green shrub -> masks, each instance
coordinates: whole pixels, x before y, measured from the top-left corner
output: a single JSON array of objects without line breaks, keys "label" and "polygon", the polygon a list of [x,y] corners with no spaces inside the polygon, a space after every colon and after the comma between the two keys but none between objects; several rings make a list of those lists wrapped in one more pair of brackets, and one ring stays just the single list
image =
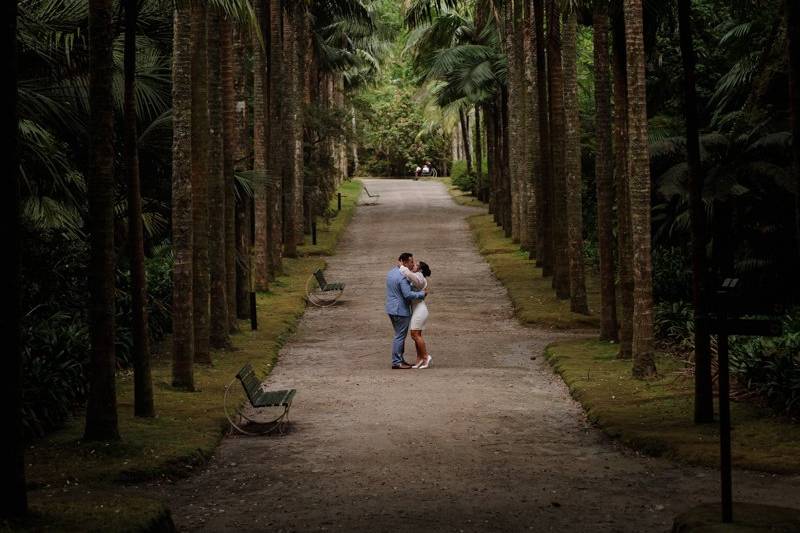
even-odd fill
[{"label": "green shrub", "polygon": [[691,291],[692,277],[690,259],[680,248],[658,248],[653,249],[653,290],[654,300],[660,302],[665,301],[672,302],[691,301]]},{"label": "green shrub", "polygon": [[452,184],[460,190],[466,192],[472,192],[474,189],[476,181],[476,175],[467,172],[467,168],[466,161],[454,161],[451,170],[451,178]]},{"label": "green shrub", "polygon": [[738,381],[767,401],[770,406],[794,416],[800,415],[800,314],[793,317],[786,317],[783,322],[784,332],[783,336],[772,338],[761,337],[749,338],[733,338],[731,342],[730,358],[732,372],[737,376]]},{"label": "green shrub", "polygon": [[692,351],[694,346],[694,319],[693,306],[687,302],[679,301],[677,302],[660,302],[654,306],[654,334],[659,343],[668,349],[680,351],[684,353]]}]

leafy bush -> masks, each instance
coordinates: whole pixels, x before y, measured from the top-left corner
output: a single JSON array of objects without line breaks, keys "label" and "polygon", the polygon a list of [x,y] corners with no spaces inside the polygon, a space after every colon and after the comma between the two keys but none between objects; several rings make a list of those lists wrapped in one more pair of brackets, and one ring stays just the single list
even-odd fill
[{"label": "leafy bush", "polygon": [[693,307],[689,302],[680,301],[676,302],[660,302],[654,306],[654,334],[659,343],[671,349],[676,349],[682,352],[692,351],[694,347],[694,316]]},{"label": "leafy bush", "polygon": [[475,187],[476,179],[476,174],[467,172],[467,168],[466,161],[454,161],[451,170],[451,180],[453,185],[462,191],[467,192],[473,192]]},{"label": "leafy bush", "polygon": [[680,248],[655,248],[653,254],[653,293],[655,301],[662,302],[678,302],[691,300],[691,291],[692,277],[690,259]]},{"label": "leafy bush", "polygon": [[784,336],[772,338],[761,337],[737,339],[732,340],[730,353],[731,369],[741,383],[764,398],[773,407],[792,415],[800,415],[800,315],[784,319]]},{"label": "leafy bush", "polygon": [[[26,312],[22,320],[21,337],[23,349],[23,409],[25,432],[28,437],[41,436],[61,425],[75,407],[85,400],[90,347],[88,328],[86,274],[88,251],[85,243],[56,234],[40,234],[35,236],[26,235],[23,260],[22,305]],[[153,256],[145,260],[148,280],[148,310],[151,341],[157,342],[171,331],[172,253],[168,246],[156,247]],[[132,343],[131,320],[130,276],[127,267],[117,271],[116,327],[117,357],[121,367],[130,365]]]},{"label": "leafy bush", "polygon": [[[171,331],[171,311],[172,285],[171,276],[173,261],[172,249],[164,245],[156,249],[153,257],[146,258],[145,263],[147,278],[148,300],[147,308],[149,332],[151,345],[160,341]],[[116,326],[116,355],[120,366],[132,366],[132,306],[130,280],[130,273],[127,269],[117,271]]]}]

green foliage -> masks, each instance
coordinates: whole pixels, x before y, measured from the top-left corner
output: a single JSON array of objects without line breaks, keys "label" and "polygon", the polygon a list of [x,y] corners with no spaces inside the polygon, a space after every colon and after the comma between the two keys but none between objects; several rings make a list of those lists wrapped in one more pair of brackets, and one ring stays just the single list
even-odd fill
[{"label": "green foliage", "polygon": [[653,292],[655,301],[672,302],[677,302],[691,300],[691,287],[692,277],[690,259],[685,249],[674,247],[658,247],[653,250]]},{"label": "green foliage", "polygon": [[681,354],[688,354],[694,350],[694,312],[692,304],[682,301],[658,302],[654,307],[654,334],[659,343],[670,351],[676,351]]},{"label": "green foliage", "polygon": [[785,317],[783,321],[784,335],[774,338],[758,337],[752,338],[732,339],[730,355],[731,367],[739,382],[765,400],[770,406],[794,416],[800,415],[800,315]]},{"label": "green foliage", "polygon": [[393,85],[388,83],[356,98],[356,102],[359,118],[357,122],[360,126],[358,134],[360,152],[361,172],[366,175],[387,176],[406,176],[412,174],[415,167],[430,160],[437,169],[444,169],[449,161],[449,136],[439,127],[427,128],[425,117],[419,105],[415,103],[412,89],[399,82],[401,86]]},{"label": "green foliage", "polygon": [[474,192],[477,176],[473,173],[468,173],[466,161],[453,161],[451,169],[451,181],[453,186],[464,192]]}]

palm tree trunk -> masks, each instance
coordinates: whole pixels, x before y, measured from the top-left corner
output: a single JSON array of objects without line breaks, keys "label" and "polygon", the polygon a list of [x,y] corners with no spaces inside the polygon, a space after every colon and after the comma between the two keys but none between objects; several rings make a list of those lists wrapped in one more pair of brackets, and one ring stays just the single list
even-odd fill
[{"label": "palm tree trunk", "polygon": [[0,502],[0,520],[15,519],[25,516],[28,510],[24,454],[25,446],[22,421],[22,350],[20,334],[21,328],[21,244],[17,98],[17,1],[3,3],[3,42],[9,62],[6,68],[5,92],[8,96],[3,99],[3,123],[7,150],[3,200],[3,236],[4,248],[9,256],[6,264],[10,271],[3,278],[3,291],[7,314],[0,327],[7,351],[0,363],[0,403],[7,434],[0,447],[0,487],[6,495]]},{"label": "palm tree trunk", "polygon": [[490,213],[496,216],[497,204],[497,175],[495,154],[496,154],[495,140],[496,136],[495,123],[495,114],[492,108],[492,104],[484,103],[483,108],[484,123],[486,132],[487,154],[487,190],[488,194],[486,199]]},{"label": "palm tree trunk", "polygon": [[509,171],[508,180],[509,187],[508,192],[510,203],[510,219],[507,230],[513,242],[519,243],[521,238],[520,227],[521,219],[520,214],[523,193],[520,172],[521,155],[520,150],[521,139],[520,120],[525,112],[521,105],[520,96],[523,91],[520,80],[520,60],[515,29],[517,25],[516,7],[520,3],[503,2],[504,28],[504,46],[506,55],[508,59],[508,77],[506,95],[506,105],[508,110],[506,135],[505,136],[507,157],[506,162]]},{"label": "palm tree trunk", "polygon": [[481,134],[481,119],[480,106],[475,103],[474,110],[474,114],[475,118],[474,123],[474,131],[473,144],[475,151],[475,162],[476,176],[475,185],[472,194],[480,199],[483,199],[483,184],[484,180],[483,167],[483,160]]},{"label": "palm tree trunk", "polygon": [[88,276],[90,297],[89,330],[91,342],[90,375],[84,439],[89,440],[119,440],[116,395],[115,320],[114,193],[114,158],[113,37],[113,8],[111,0],[89,0],[90,98],[90,155],[87,183],[89,206],[90,255]]},{"label": "palm tree trunk", "polygon": [[612,58],[614,107],[613,124],[614,177],[617,197],[617,217],[619,294],[622,314],[619,324],[620,348],[617,358],[629,360],[632,356],[633,295],[634,288],[632,258],[633,254],[632,245],[627,163],[628,159],[628,125],[627,118],[628,110],[626,60],[624,21],[620,13],[613,22],[613,54]]},{"label": "palm tree trunk", "polygon": [[536,88],[537,65],[535,36],[532,5],[530,0],[525,0],[523,8],[522,39],[522,64],[524,84],[525,112],[523,118],[523,129],[525,133],[524,156],[524,182],[527,192],[526,196],[527,200],[523,230],[525,237],[525,244],[531,258],[535,258],[538,253],[538,229],[541,222],[538,220],[539,210],[538,204],[541,200],[541,159],[539,155],[538,96]]},{"label": "palm tree trunk", "polygon": [[507,88],[504,88],[500,95],[500,118],[499,122],[500,132],[499,138],[500,142],[500,157],[499,161],[502,174],[503,207],[502,214],[502,226],[504,230],[504,235],[508,238],[512,238],[513,224],[513,177],[511,173],[510,135],[511,137],[510,124],[511,113],[508,96],[509,92]]},{"label": "palm tree trunk", "polygon": [[192,146],[192,178],[194,241],[194,284],[193,282],[195,345],[195,363],[211,364],[210,347],[209,343],[210,333],[209,325],[210,319],[209,210],[208,199],[210,131],[208,96],[207,39],[207,8],[204,2],[192,2]]},{"label": "palm tree trunk", "polygon": [[235,159],[238,138],[236,104],[235,66],[240,60],[234,51],[234,36],[231,21],[226,17],[222,20],[221,35],[223,110],[223,163],[225,206],[225,260],[228,330],[232,333],[238,331],[237,314],[237,288],[236,257],[237,251],[236,228],[236,218],[237,214],[235,194]]},{"label": "palm tree trunk", "polygon": [[472,158],[468,142],[469,133],[469,128],[464,108],[459,107],[459,120],[461,135],[464,145],[464,152],[468,174],[473,174]]},{"label": "palm tree trunk", "polygon": [[284,235],[284,252],[287,257],[297,257],[297,246],[303,242],[303,134],[302,74],[300,64],[302,57],[305,9],[304,5],[294,1],[287,12],[284,25],[285,52],[287,56],[286,64],[287,81],[289,89],[286,100],[288,107],[287,150],[288,170],[285,182],[286,188],[284,196],[285,200],[284,217],[285,224]]},{"label": "palm tree trunk", "polygon": [[[564,101],[564,78],[562,59],[561,15],[555,0],[548,0],[548,61],[551,140],[550,151],[552,163],[552,205],[551,216],[565,215],[567,207],[567,194],[564,147],[566,140],[566,121]],[[553,258],[553,280],[552,284],[558,298],[565,299],[570,298],[568,236],[566,221],[553,219],[553,236],[554,253]]]},{"label": "palm tree trunk", "polygon": [[194,357],[193,278],[193,210],[191,146],[192,128],[191,90],[192,84],[191,45],[191,8],[187,2],[177,2],[174,15],[172,86],[173,116],[172,236],[174,257],[172,305],[173,338],[172,347],[172,386],[194,391],[193,366]]},{"label": "palm tree trunk", "polygon": [[577,68],[577,16],[574,10],[568,15],[565,26],[563,45],[566,125],[565,161],[567,196],[567,218],[570,300],[570,307],[572,312],[589,315],[586,290],[583,254],[582,186],[581,144]]},{"label": "palm tree trunk", "polygon": [[253,58],[253,168],[256,179],[253,189],[255,244],[252,254],[255,270],[255,289],[263,292],[269,289],[270,269],[270,254],[268,228],[268,200],[269,184],[263,180],[267,172],[267,138],[269,126],[267,103],[268,82],[266,53],[264,48],[266,32],[268,26],[267,13],[264,2],[256,2],[254,7],[257,24],[260,33],[253,33]]},{"label": "palm tree trunk", "polygon": [[270,128],[266,131],[270,150],[267,158],[268,202],[267,214],[268,236],[268,245],[270,265],[270,275],[274,277],[282,271],[283,239],[283,200],[282,169],[285,162],[283,154],[285,134],[282,127],[284,116],[283,110],[285,81],[284,76],[282,26],[282,12],[280,0],[269,0],[269,37],[267,41],[269,46],[268,61],[268,107]]},{"label": "palm tree trunk", "polygon": [[651,234],[651,222],[650,217],[651,201],[648,136],[647,131],[646,85],[642,0],[625,0],[624,9],[627,59],[628,111],[628,129],[629,187],[633,253],[634,295],[632,352],[634,377],[645,378],[656,374],[654,354],[653,326]]},{"label": "palm tree trunk", "polygon": [[210,293],[210,344],[214,349],[230,348],[227,294],[226,251],[225,243],[226,229],[226,203],[225,148],[223,106],[223,87],[221,53],[221,11],[210,7],[207,18],[208,28],[208,95],[210,135],[208,195],[209,209],[209,258],[211,282]]},{"label": "palm tree trunk", "polygon": [[540,188],[537,217],[539,224],[537,230],[537,240],[536,265],[541,267],[543,276],[547,277],[553,275],[553,259],[554,251],[553,232],[554,222],[552,218],[552,195],[553,169],[550,154],[550,132],[548,86],[547,59],[545,54],[546,44],[544,33],[544,9],[543,0],[533,0],[533,11],[536,47],[536,82],[538,97],[539,149],[539,156],[541,161]]},{"label": "palm tree trunk", "polygon": [[678,11],[681,53],[684,71],[684,89],[687,149],[687,157],[689,180],[689,196],[692,240],[693,300],[695,316],[695,397],[694,419],[696,423],[712,422],[714,417],[712,372],[711,367],[710,338],[707,323],[704,319],[706,312],[706,292],[707,278],[706,255],[706,220],[702,195],[704,184],[704,172],[700,161],[699,127],[697,113],[697,104],[695,66],[695,58],[691,26],[691,0],[678,0]]},{"label": "palm tree trunk", "polygon": [[596,2],[593,17],[594,63],[595,73],[596,135],[597,141],[595,169],[597,204],[598,244],[600,259],[601,326],[600,339],[606,341],[618,341],[618,332],[615,285],[613,218],[614,198],[610,95],[611,97],[611,82],[609,60],[609,27],[608,4],[604,2]]},{"label": "palm tree trunk", "polygon": [[134,414],[139,417],[151,417],[155,416],[151,370],[147,308],[147,286],[144,259],[144,245],[139,167],[135,84],[136,80],[136,29],[138,14],[138,5],[136,0],[125,0],[125,50],[124,75],[125,79],[124,102],[124,150],[125,168],[128,185],[129,250],[130,258],[132,305],[132,325],[134,373]]},{"label": "palm tree trunk", "polygon": [[[252,71],[244,67],[243,58],[249,55],[250,41],[243,31],[234,30],[234,55],[237,59],[233,63],[236,98],[236,161],[234,168],[239,171],[252,169],[252,131],[250,117],[251,108],[248,104],[248,86],[252,86]],[[238,189],[235,202],[236,216],[235,222],[236,240],[236,283],[237,319],[250,319],[250,299],[251,281],[250,248],[252,238],[250,234],[250,199],[243,189]]]}]

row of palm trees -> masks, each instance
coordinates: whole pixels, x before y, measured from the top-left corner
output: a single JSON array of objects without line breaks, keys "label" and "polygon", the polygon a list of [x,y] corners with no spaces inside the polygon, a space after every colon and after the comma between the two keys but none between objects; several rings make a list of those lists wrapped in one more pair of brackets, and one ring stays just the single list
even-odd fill
[{"label": "row of palm trees", "polygon": [[[240,318],[246,318],[252,310],[249,294],[269,288],[269,282],[281,273],[282,257],[295,257],[314,218],[323,214],[337,185],[347,176],[348,154],[342,132],[349,127],[349,120],[340,119],[341,127],[323,127],[319,115],[347,117],[344,94],[347,84],[362,81],[379,65],[372,35],[375,29],[372,13],[358,0],[177,0],[172,8],[172,125],[171,242],[174,257],[172,315],[172,384],[177,388],[194,391],[194,364],[212,364],[212,350],[228,349]],[[146,93],[137,89],[137,24],[141,6],[148,5],[150,17],[160,9],[140,0],[90,0],[88,7],[88,124],[90,155],[85,172],[89,213],[86,226],[90,247],[89,274],[89,328],[91,347],[85,439],[106,441],[120,438],[116,404],[115,309],[115,170],[124,171],[127,192],[129,252],[132,290],[135,415],[145,417],[155,416],[148,341],[147,286],[144,264],[144,236],[136,111],[148,103],[136,99]],[[18,308],[14,320],[3,323],[14,355],[4,360],[4,402],[15,437],[4,441],[2,478],[13,497],[3,499],[2,517],[23,514],[26,507],[20,405],[20,366]],[[115,139],[115,42],[118,26],[124,26],[124,87],[122,157],[118,160]],[[18,259],[20,201],[17,180],[7,180],[9,245]],[[17,2],[5,2],[3,30],[13,52],[16,45]],[[16,100],[10,99],[4,117],[9,139],[17,140]],[[9,302],[19,302],[19,260],[15,260],[16,275],[9,277]],[[9,175],[18,175],[17,159],[9,158]],[[86,7],[70,2],[71,13],[80,14]],[[17,80],[12,75],[9,94],[16,94]],[[124,8],[124,19],[117,19],[118,7]]]},{"label": "row of palm trees", "polygon": [[[594,31],[597,126],[597,184],[601,287],[601,339],[620,341],[620,357],[633,359],[633,375],[643,378],[655,374],[650,241],[650,183],[648,155],[642,1],[573,3],[554,0],[493,0],[429,2],[422,0],[413,3],[407,13],[416,65],[422,81],[433,83],[440,106],[473,111],[474,147],[481,146],[482,135],[486,135],[488,176],[479,175],[475,193],[487,202],[498,224],[533,257],[551,281],[558,298],[569,299],[572,312],[588,314],[583,248],[581,138],[578,96],[577,35],[579,21],[589,10]],[[614,211],[617,216],[617,243],[614,243]],[[618,293],[622,317],[616,317]],[[618,250],[618,273],[614,258],[615,246]]]}]

